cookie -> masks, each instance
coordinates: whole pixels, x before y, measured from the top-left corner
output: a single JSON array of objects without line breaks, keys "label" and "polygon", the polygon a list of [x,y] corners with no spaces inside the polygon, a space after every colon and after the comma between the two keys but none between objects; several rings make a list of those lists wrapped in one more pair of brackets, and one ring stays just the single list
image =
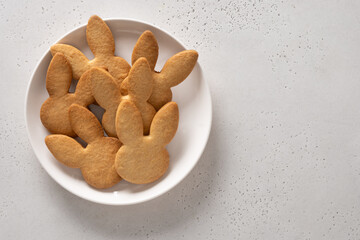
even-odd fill
[{"label": "cookie", "polygon": [[132,101],[125,100],[120,103],[116,116],[116,130],[119,139],[123,144],[116,155],[115,164],[116,171],[124,179],[129,182],[137,184],[143,184],[150,183],[160,178],[166,171],[169,165],[169,154],[165,148],[175,135],[178,126],[179,116],[178,105],[174,102],[170,102],[163,106],[156,114],[151,124],[150,132],[149,136],[143,136],[143,130],[141,114]]},{"label": "cookie", "polygon": [[53,55],[59,52],[64,54],[72,67],[73,75],[74,79],[79,79],[81,75],[92,67],[103,67],[107,68],[109,72],[116,80],[120,84],[127,75],[130,69],[130,65],[122,57],[114,56],[115,50],[115,45],[113,36],[109,28],[103,20],[95,15],[90,17],[86,30],[86,36],[88,44],[95,57],[90,61],[81,51],[74,47],[66,44],[56,44],[52,46],[50,50]]},{"label": "cookie", "polygon": [[104,137],[103,129],[95,116],[87,109],[77,104],[72,104],[69,110],[69,117],[72,128],[77,135],[88,144],[85,148],[72,138],[67,136],[58,134],[50,135],[45,138],[45,142],[48,148],[57,160],[67,166],[80,169],[85,180],[90,185],[98,189],[108,188],[116,184],[121,180],[114,167],[114,162],[116,154],[121,145],[120,141],[116,138],[108,137]]},{"label": "cookie", "polygon": [[132,101],[140,111],[143,121],[143,128],[144,134],[148,134],[149,132],[151,122],[156,112],[153,106],[147,102],[151,94],[153,86],[153,82],[152,75],[149,64],[145,58],[139,58],[132,67],[127,78],[123,81],[123,85],[127,87],[126,95],[122,95],[120,88],[111,75],[103,69],[97,68],[93,68],[90,72],[91,86],[93,95],[96,101],[105,111],[102,120],[102,124],[108,136],[116,137],[115,120],[116,112],[119,105],[122,100],[127,99]]},{"label": "cookie", "polygon": [[75,103],[83,106],[87,106],[94,102],[94,98],[93,98],[90,85],[88,72],[84,73],[77,84],[76,89],[74,93],[69,93],[69,89],[72,81],[72,71],[70,66],[65,57],[62,53],[57,53],[52,59],[48,68],[46,79],[46,88],[49,94],[49,98],[42,104],[40,112],[40,117],[43,124],[51,133],[68,135],[69,136],[76,136],[71,126],[68,116],[68,110],[71,104]]},{"label": "cookie", "polygon": [[186,50],[176,54],[169,59],[167,61],[160,72],[154,71],[158,56],[158,44],[155,37],[151,31],[145,31],[139,38],[133,50],[132,57],[132,64],[141,57],[145,57],[148,61],[153,73],[154,85],[152,94],[148,102],[153,105],[157,111],[164,105],[172,100],[172,95],[171,88],[179,84],[186,79],[193,69],[198,59],[198,53],[194,50]]}]

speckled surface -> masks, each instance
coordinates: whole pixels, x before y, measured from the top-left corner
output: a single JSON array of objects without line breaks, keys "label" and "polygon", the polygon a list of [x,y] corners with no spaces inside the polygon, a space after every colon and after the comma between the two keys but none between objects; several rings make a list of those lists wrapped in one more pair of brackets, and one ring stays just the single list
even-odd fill
[{"label": "speckled surface", "polygon": [[[360,1],[317,0],[271,1],[256,0],[246,1],[107,1],[101,5],[99,1],[0,1],[0,68],[1,72],[0,119],[0,239],[245,239],[360,239],[360,70],[359,66],[360,40]],[[91,14],[97,14],[104,18],[134,18],[149,22],[170,32],[188,47],[198,50],[200,54],[199,62],[210,87],[213,100],[213,127],[208,145],[200,161],[187,178],[167,194],[144,204],[125,207],[110,207],[88,202],[73,195],[56,184],[42,168],[35,157],[27,138],[24,119],[24,101],[27,84],[37,62],[50,45],[71,29],[85,23]]]}]

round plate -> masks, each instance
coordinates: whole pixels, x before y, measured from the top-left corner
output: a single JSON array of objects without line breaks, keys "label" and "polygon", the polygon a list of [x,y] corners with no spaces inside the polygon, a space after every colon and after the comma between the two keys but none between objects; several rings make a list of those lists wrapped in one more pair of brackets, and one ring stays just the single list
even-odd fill
[{"label": "round plate", "polygon": [[[47,149],[44,140],[49,133],[43,126],[40,120],[40,109],[43,102],[49,97],[45,87],[46,72],[52,56],[49,50],[39,62],[33,74],[27,90],[25,106],[25,116],[29,138],[34,151],[42,166],[57,183],[75,195],[93,202],[112,205],[125,205],[143,202],[154,198],[168,191],[186,177],[198,161],[206,145],[210,132],[212,116],[211,99],[208,86],[203,77],[199,64],[196,65],[193,71],[185,81],[172,89],[173,93],[173,101],[178,103],[180,114],[179,126],[175,137],[167,147],[170,155],[170,167],[162,178],[150,184],[140,185],[131,184],[123,180],[113,187],[105,190],[100,190],[92,188],[83,180],[80,170],[67,167],[58,162]],[[158,40],[159,48],[159,57],[155,70],[160,71],[166,60],[176,53],[185,50],[184,46],[168,33],[150,24],[134,20],[122,19],[105,20],[112,32],[115,40],[116,50],[115,55],[120,56],[129,62],[134,45],[143,31],[148,30],[152,31]],[[86,42],[86,24],[72,31],[62,38],[59,42],[75,46],[91,59],[94,58]]]}]

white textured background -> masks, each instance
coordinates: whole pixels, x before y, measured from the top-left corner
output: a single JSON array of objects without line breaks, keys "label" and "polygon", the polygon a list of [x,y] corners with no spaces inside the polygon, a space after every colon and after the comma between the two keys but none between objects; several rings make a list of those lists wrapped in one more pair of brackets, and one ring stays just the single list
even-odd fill
[{"label": "white textured background", "polygon": [[[8,1],[0,1],[0,90],[0,155],[0,239],[250,239],[360,239],[360,22],[360,0],[305,0],[177,1],[172,3],[160,1]],[[167,194],[144,204],[125,207],[110,207],[88,202],[72,195],[54,182],[42,168],[34,155],[27,138],[24,119],[24,104],[26,88],[36,64],[45,51],[64,34],[87,21],[93,13],[105,18],[133,18],[149,22],[168,31],[190,48],[196,49],[200,54],[199,62],[209,83],[213,100],[213,126],[208,145],[198,164],[188,177]]]}]

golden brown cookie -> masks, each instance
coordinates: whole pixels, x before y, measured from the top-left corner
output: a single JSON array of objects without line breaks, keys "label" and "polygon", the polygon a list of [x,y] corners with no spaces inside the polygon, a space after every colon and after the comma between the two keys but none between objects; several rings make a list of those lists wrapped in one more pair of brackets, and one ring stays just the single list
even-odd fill
[{"label": "golden brown cookie", "polygon": [[90,48],[94,55],[94,59],[90,60],[80,51],[75,47],[65,44],[56,44],[52,46],[50,50],[53,55],[59,52],[64,54],[72,67],[73,75],[75,79],[79,79],[83,73],[93,67],[106,67],[111,75],[112,75],[120,85],[122,81],[126,77],[130,69],[130,65],[121,57],[114,56],[115,50],[115,45],[113,36],[109,28],[103,20],[95,15],[90,17],[86,30],[87,41]]},{"label": "golden brown cookie", "polygon": [[70,137],[63,135],[50,135],[45,138],[45,142],[50,151],[56,159],[65,165],[74,168],[80,168],[85,181],[90,185],[96,188],[108,188],[116,184],[121,180],[114,167],[114,162],[116,154],[121,144],[118,139],[110,137],[104,137],[103,130],[96,117],[87,109],[77,104],[72,104],[69,110],[69,118],[73,129],[76,134],[88,144],[84,149],[77,141]]},{"label": "golden brown cookie", "polygon": [[40,117],[43,124],[51,133],[60,134],[64,134],[70,136],[76,136],[71,127],[68,115],[68,110],[71,104],[75,103],[83,106],[87,106],[94,102],[94,98],[93,98],[90,85],[88,72],[84,73],[77,84],[76,89],[74,93],[69,93],[69,89],[72,81],[72,71],[70,66],[65,57],[62,53],[57,53],[51,61],[47,72],[46,81],[46,88],[49,94],[49,98],[43,103],[40,112]]},{"label": "golden brown cookie", "polygon": [[153,84],[152,74],[148,63],[145,58],[139,58],[134,64],[129,73],[128,77],[123,81],[123,85],[127,88],[127,95],[123,96],[118,85],[110,74],[103,69],[97,68],[90,69],[91,86],[93,95],[98,104],[105,109],[105,112],[102,119],[102,124],[108,136],[116,137],[115,120],[116,112],[119,105],[122,100],[127,99],[135,103],[135,104],[141,113],[143,121],[143,130],[145,134],[148,134],[151,122],[156,112],[153,106],[147,102],[152,92]]},{"label": "golden brown cookie", "polygon": [[167,61],[160,72],[154,71],[158,56],[158,44],[156,39],[152,32],[147,30],[139,38],[133,50],[132,57],[132,64],[141,57],[146,57],[153,72],[154,85],[153,91],[149,101],[158,111],[163,105],[172,100],[172,95],[171,88],[179,84],[186,79],[193,69],[198,59],[198,53],[194,50],[186,50],[176,54],[169,59]]},{"label": "golden brown cookie", "polygon": [[165,148],[175,135],[178,126],[179,116],[178,105],[174,102],[170,102],[163,106],[156,114],[151,124],[150,132],[150,136],[143,136],[143,129],[141,115],[137,108],[131,101],[126,100],[121,102],[117,111],[116,120],[116,129],[119,139],[123,144],[116,155],[115,166],[117,172],[122,178],[129,182],[137,184],[143,184],[152,182],[160,178],[166,171],[169,165],[169,154]]}]

